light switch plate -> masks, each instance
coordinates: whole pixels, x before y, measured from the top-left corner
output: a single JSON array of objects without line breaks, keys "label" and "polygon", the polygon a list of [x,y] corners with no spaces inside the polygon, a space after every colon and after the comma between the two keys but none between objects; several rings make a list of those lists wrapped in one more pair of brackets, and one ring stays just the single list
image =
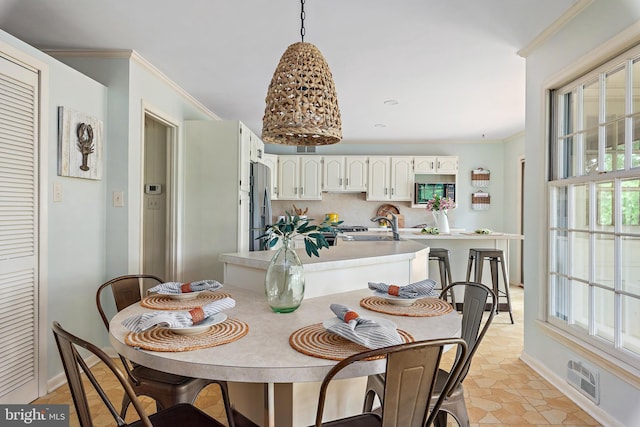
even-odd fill
[{"label": "light switch plate", "polygon": [[62,194],[62,187],[60,183],[54,183],[53,186],[53,202],[62,202],[63,197]]},{"label": "light switch plate", "polygon": [[113,206],[116,207],[124,207],[124,196],[122,191],[114,191],[113,194]]}]

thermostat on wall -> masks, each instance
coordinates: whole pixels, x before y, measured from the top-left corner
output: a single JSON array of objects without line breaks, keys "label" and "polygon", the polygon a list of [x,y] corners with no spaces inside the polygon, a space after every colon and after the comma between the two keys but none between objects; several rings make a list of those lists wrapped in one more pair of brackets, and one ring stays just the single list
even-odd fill
[{"label": "thermostat on wall", "polygon": [[161,194],[162,190],[162,185],[160,184],[146,184],[145,187],[145,193],[148,194]]}]

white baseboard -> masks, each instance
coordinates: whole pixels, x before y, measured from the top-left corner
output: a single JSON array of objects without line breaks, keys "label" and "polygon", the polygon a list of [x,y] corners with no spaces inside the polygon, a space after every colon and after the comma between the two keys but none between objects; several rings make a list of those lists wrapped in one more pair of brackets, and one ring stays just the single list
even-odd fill
[{"label": "white baseboard", "polygon": [[604,426],[611,427],[626,427],[614,418],[608,413],[596,405],[573,387],[563,378],[559,376],[538,362],[538,360],[523,352],[520,357],[523,362],[555,387],[567,397],[593,418]]},{"label": "white baseboard", "polygon": [[[47,393],[51,393],[61,386],[67,383],[67,379],[65,374],[63,369],[63,371],[54,376],[47,381]],[[100,362],[99,358],[95,355],[91,355],[85,359],[85,363],[90,367]],[[117,352],[111,347],[107,347],[102,349],[109,357],[113,358],[117,358],[118,356]]]}]

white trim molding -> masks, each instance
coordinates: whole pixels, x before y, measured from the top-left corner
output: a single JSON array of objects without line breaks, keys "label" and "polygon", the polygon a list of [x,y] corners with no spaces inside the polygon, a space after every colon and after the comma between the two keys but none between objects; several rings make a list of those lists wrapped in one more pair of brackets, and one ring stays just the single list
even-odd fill
[{"label": "white trim molding", "polygon": [[517,52],[518,55],[524,58],[528,57],[531,53],[550,38],[559,31],[569,22],[591,4],[594,0],[578,0],[557,19],[549,26],[538,35],[528,44]]},{"label": "white trim molding", "polygon": [[640,371],[605,352],[577,338],[562,330],[542,321],[539,320],[535,322],[542,332],[561,344],[568,349],[585,358],[618,378],[639,389],[640,389]]},{"label": "white trim molding", "polygon": [[536,359],[524,352],[521,355],[520,360],[551,384],[593,418],[604,426],[615,427],[626,427],[624,425],[597,406],[573,387],[564,379],[560,377],[540,363]]},{"label": "white trim molding", "polygon": [[220,117],[195,98],[161,71],[134,50],[126,49],[45,49],[42,51],[56,58],[67,57],[107,58],[122,59],[129,59],[138,63],[159,79],[169,86],[211,119],[220,120]]}]

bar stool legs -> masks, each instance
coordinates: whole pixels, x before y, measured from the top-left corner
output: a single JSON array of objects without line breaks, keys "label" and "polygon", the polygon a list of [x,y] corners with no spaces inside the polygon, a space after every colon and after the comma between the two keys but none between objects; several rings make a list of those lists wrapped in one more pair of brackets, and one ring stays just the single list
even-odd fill
[{"label": "bar stool legs", "polygon": [[[498,249],[469,249],[469,258],[467,270],[467,281],[471,280],[471,272],[473,267],[474,275],[474,281],[482,284],[482,277],[484,261],[488,260],[490,264],[491,272],[492,287],[497,299],[506,298],[507,302],[507,306],[510,318],[512,324],[514,324],[509,288],[509,282],[506,271],[503,251]],[[499,278],[498,263],[501,267],[504,290],[499,290]],[[499,314],[499,302],[496,305],[496,314]]]},{"label": "bar stool legs", "polygon": [[[429,261],[437,261],[438,263],[440,278],[441,289],[443,289],[453,282],[451,273],[450,264],[449,250],[442,248],[430,248],[429,257]],[[450,289],[445,297],[455,308],[456,304],[455,295],[452,289]]]}]

